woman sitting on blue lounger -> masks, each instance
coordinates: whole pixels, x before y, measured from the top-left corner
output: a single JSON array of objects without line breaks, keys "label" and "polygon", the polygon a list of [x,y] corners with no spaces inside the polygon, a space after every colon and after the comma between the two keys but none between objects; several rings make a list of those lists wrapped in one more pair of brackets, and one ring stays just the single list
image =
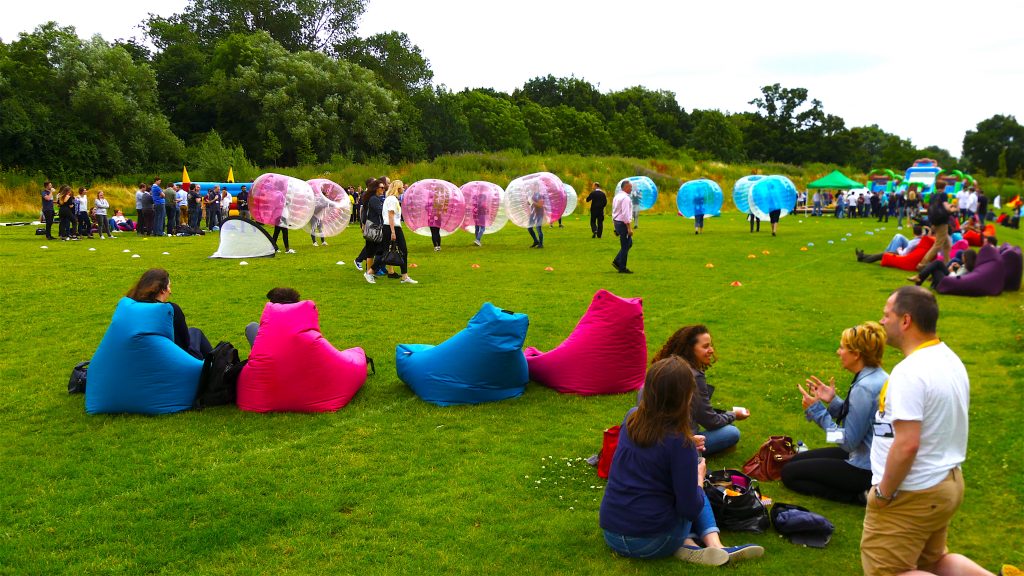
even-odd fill
[{"label": "woman sitting on blue lounger", "polygon": [[702,487],[706,469],[703,459],[697,455],[701,438],[691,435],[690,405],[695,396],[696,384],[691,366],[679,356],[670,356],[653,364],[647,372],[643,394],[638,405],[628,411],[620,430],[618,443],[600,510],[600,523],[606,543],[620,555],[637,558],[659,558],[673,556],[684,561],[708,565],[720,565],[731,561],[763,556],[763,547],[752,545],[723,548],[709,503]]},{"label": "woman sitting on blue lounger", "polygon": [[181,348],[196,358],[202,360],[206,354],[212,351],[212,346],[199,328],[188,328],[184,313],[178,305],[168,300],[171,294],[171,284],[168,273],[165,269],[155,268],[147,270],[128,292],[126,296],[138,302],[158,302],[170,304],[173,310],[174,342]]}]

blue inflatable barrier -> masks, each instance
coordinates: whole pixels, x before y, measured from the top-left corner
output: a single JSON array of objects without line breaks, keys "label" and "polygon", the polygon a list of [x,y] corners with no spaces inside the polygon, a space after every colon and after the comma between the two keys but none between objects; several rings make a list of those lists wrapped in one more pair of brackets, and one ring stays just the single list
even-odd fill
[{"label": "blue inflatable barrier", "polygon": [[503,400],[520,396],[524,391],[529,378],[528,366],[522,350],[529,322],[526,315],[504,311],[486,302],[464,329],[439,345],[399,344],[396,349],[397,374],[420,399],[442,406],[483,403]]},{"label": "blue inflatable barrier", "polygon": [[85,401],[86,411],[91,414],[118,413],[164,414],[190,409],[196,396],[202,363],[174,343],[173,310],[169,303],[141,303],[124,296],[118,304],[110,324],[89,365]]},{"label": "blue inflatable barrier", "polygon": [[[241,191],[241,187],[245,186],[248,191],[252,192],[252,182],[231,183],[217,182],[190,182],[200,187],[202,192],[210,192],[215,186],[219,186],[221,190],[227,190],[232,196],[236,196]],[[180,185],[183,183],[179,181],[174,183]]]}]

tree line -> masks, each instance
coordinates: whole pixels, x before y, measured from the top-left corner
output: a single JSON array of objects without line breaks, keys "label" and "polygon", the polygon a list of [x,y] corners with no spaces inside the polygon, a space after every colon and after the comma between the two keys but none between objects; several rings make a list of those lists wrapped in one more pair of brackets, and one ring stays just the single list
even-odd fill
[{"label": "tree line", "polygon": [[803,88],[764,86],[750,102],[752,110],[738,113],[682,108],[673,92],[640,86],[604,93],[585,79],[548,76],[530,79],[510,94],[483,87],[456,91],[434,84],[429,62],[405,33],[394,31],[361,38],[355,34],[366,0],[193,0],[182,12],[168,17],[152,15],[142,23],[145,39],[79,39],[72,28],[48,22],[8,43],[0,41],[0,169],[42,173],[51,177],[106,176],[171,168],[213,157],[243,164],[289,166],[333,161],[339,157],[354,161],[416,161],[453,153],[516,149],[527,153],[711,159],[727,162],[826,163],[866,170],[878,167],[904,168],[921,156],[935,157],[943,166],[1012,177],[1024,170],[1024,129],[1013,116],[994,115],[964,135],[962,159],[936,146],[917,148],[907,139],[873,126],[849,127]]}]

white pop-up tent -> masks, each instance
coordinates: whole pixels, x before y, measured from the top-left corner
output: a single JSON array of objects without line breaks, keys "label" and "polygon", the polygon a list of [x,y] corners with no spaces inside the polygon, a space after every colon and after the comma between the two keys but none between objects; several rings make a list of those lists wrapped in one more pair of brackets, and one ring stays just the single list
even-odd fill
[{"label": "white pop-up tent", "polygon": [[220,241],[218,249],[210,258],[240,258],[273,257],[276,251],[272,238],[265,230],[253,221],[231,216],[225,220],[220,229]]}]

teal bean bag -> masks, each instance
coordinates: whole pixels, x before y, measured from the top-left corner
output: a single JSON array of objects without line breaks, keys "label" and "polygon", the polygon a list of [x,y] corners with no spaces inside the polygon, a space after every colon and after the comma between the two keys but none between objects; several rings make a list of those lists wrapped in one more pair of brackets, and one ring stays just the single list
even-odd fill
[{"label": "teal bean bag", "polygon": [[165,303],[143,303],[124,296],[118,304],[110,324],[89,365],[86,392],[86,411],[91,414],[118,413],[164,414],[190,409],[195,398],[203,363],[177,346],[174,341],[172,305]]},{"label": "teal bean bag", "polygon": [[528,316],[502,310],[486,302],[464,329],[439,345],[399,344],[396,349],[397,374],[421,399],[442,406],[492,402],[521,396],[529,379],[527,363],[522,351],[528,326]]}]

